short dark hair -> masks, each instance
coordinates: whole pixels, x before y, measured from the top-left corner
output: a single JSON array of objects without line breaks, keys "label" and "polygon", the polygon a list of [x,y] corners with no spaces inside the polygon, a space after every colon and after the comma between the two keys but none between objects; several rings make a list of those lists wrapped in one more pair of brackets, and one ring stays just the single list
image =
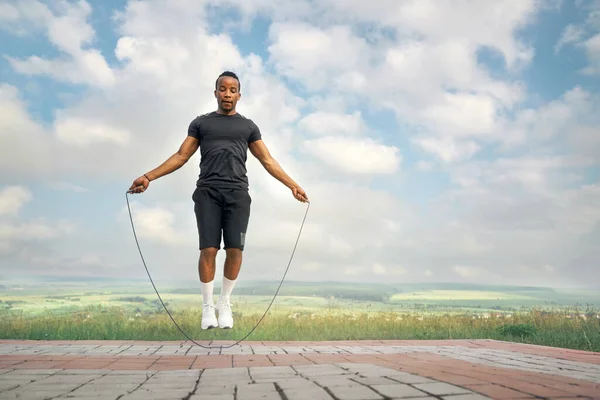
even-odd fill
[{"label": "short dark hair", "polygon": [[235,78],[238,82],[238,91],[242,90],[241,89],[241,84],[238,77],[234,72],[228,71],[224,71],[224,72],[220,74],[215,82],[215,89],[218,89],[218,82],[221,77],[226,76]]}]

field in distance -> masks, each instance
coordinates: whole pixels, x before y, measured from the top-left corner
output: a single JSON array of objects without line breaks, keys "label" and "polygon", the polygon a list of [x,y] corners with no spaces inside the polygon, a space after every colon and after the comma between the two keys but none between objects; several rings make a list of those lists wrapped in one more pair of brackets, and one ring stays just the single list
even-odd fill
[{"label": "field in distance", "polygon": [[[349,283],[321,283],[287,282],[281,288],[271,310],[283,312],[314,310],[368,311],[450,313],[469,313],[483,314],[494,312],[510,313],[534,308],[553,311],[580,308],[600,309],[600,295],[599,291],[563,290],[550,288],[511,286],[491,286],[460,284],[415,284],[393,285]],[[28,316],[39,315],[51,311],[57,314],[85,309],[90,306],[119,307],[127,311],[144,312],[162,311],[162,306],[152,286],[146,282],[56,282],[39,283],[0,283],[0,310],[12,313],[22,313]],[[237,284],[232,300],[241,308],[250,312],[264,310],[277,290],[278,283],[268,282],[246,282]],[[200,307],[202,299],[199,285],[157,285],[162,300],[169,305],[169,310],[181,311]],[[219,293],[218,283],[215,289],[215,298]]]},{"label": "field in distance", "polygon": [[[563,290],[548,288],[512,286],[490,286],[459,284],[414,284],[390,285],[378,284],[285,282],[266,317],[248,340],[427,339],[470,338],[492,338],[596,351],[600,351],[600,295],[597,291]],[[45,339],[108,339],[179,340],[183,337],[165,312],[152,286],[146,282],[77,281],[66,282],[29,283],[0,282],[0,338]],[[200,331],[202,295],[197,284],[157,285],[162,299],[180,326],[195,339],[240,339],[255,325],[269,305],[277,289],[278,282],[245,282],[237,285],[232,300],[237,326],[232,330]],[[215,287],[216,298],[220,290]]]}]

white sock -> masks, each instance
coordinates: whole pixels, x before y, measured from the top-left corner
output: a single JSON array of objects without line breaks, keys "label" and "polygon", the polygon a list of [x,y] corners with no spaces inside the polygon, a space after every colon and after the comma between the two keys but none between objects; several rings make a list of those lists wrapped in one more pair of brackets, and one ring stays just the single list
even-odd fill
[{"label": "white sock", "polygon": [[230,297],[235,285],[236,281],[237,280],[230,280],[224,276],[223,275],[223,280],[220,299],[221,298],[228,298]]},{"label": "white sock", "polygon": [[201,282],[201,289],[203,297],[203,303],[213,304],[213,296],[214,282],[214,278],[213,280],[207,283]]}]

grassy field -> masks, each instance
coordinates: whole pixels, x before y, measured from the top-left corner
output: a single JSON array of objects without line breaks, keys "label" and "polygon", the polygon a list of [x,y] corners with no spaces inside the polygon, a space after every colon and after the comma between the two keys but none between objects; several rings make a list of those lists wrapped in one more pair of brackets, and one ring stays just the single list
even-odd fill
[{"label": "grassy field", "polygon": [[[282,288],[269,313],[247,340],[340,340],[363,339],[440,339],[487,338],[595,351],[600,351],[600,295],[594,292],[559,291],[545,288],[491,287],[456,285],[409,285],[399,286],[340,284],[308,284],[292,282]],[[164,310],[152,287],[136,285],[113,287],[77,285],[11,286],[5,285],[0,290],[0,338],[23,339],[54,339],[69,340],[92,339],[178,340],[185,339]],[[196,340],[239,340],[253,328],[268,306],[276,289],[274,283],[258,283],[237,287],[233,300],[236,324],[233,330],[201,331],[200,326],[201,293],[196,287],[164,287],[160,295],[176,321],[186,333]]]}]

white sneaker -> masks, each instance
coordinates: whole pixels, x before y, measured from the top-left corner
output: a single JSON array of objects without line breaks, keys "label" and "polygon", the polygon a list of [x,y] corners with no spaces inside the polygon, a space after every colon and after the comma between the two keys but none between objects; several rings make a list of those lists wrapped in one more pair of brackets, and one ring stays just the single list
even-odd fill
[{"label": "white sneaker", "polygon": [[214,304],[208,303],[204,303],[203,306],[201,327],[204,330],[218,327],[218,322],[215,313],[215,308]]},{"label": "white sneaker", "polygon": [[228,298],[220,298],[217,305],[218,313],[218,324],[220,328],[229,329],[233,327],[233,318],[232,314],[231,305]]}]

